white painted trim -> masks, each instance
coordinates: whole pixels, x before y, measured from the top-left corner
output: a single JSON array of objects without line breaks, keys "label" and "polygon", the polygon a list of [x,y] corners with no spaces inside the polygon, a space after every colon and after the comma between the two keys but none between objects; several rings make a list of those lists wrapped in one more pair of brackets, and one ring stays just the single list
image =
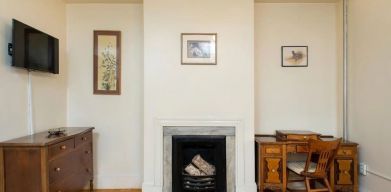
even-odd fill
[{"label": "white painted trim", "polygon": [[32,88],[32,74],[29,70],[28,73],[28,79],[27,96],[27,113],[28,133],[29,135],[33,135],[34,134],[33,117],[33,109]]},{"label": "white painted trim", "polygon": [[155,183],[144,182],[142,185],[142,192],[162,192],[162,186],[157,186],[153,184]]},{"label": "white painted trim", "polygon": [[128,174],[94,174],[94,188],[99,189],[120,189],[137,188],[141,188],[140,184],[143,180],[142,175]]},{"label": "white painted trim", "polygon": [[336,3],[341,0],[255,0],[255,3]]},{"label": "white painted trim", "polygon": [[142,4],[143,2],[143,0],[64,0],[66,4]]}]

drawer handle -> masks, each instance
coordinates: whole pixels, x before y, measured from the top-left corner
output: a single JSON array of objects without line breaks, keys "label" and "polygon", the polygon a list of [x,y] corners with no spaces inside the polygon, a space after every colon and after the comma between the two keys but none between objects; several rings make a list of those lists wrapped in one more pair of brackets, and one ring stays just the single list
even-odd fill
[{"label": "drawer handle", "polygon": [[58,167],[56,168],[55,169],[56,172],[60,172],[61,170],[62,169]]},{"label": "drawer handle", "polygon": [[65,145],[63,145],[59,148],[62,150],[63,150],[67,149],[67,146]]},{"label": "drawer handle", "polygon": [[85,154],[90,154],[90,151],[86,150],[88,151],[85,151]]},{"label": "drawer handle", "polygon": [[87,137],[82,137],[82,140],[85,141],[87,140]]},{"label": "drawer handle", "polygon": [[272,169],[273,174],[275,172],[277,171],[274,169]]}]

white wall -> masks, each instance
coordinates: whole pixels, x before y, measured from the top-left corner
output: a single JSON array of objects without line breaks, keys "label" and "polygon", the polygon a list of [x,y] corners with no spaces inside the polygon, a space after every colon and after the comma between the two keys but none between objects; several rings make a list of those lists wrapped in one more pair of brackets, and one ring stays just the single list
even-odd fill
[{"label": "white wall", "polygon": [[[201,0],[197,1],[187,0],[144,0],[144,119],[144,184],[143,188],[146,192],[157,190],[162,183],[161,176],[162,154],[155,153],[157,148],[162,144],[156,142],[154,136],[163,138],[161,127],[156,126],[158,119],[239,120],[244,123],[244,128],[237,131],[242,131],[245,137],[245,157],[246,161],[245,168],[245,179],[238,181],[242,184],[238,187],[239,192],[241,187],[248,187],[246,191],[250,192],[255,189],[254,180],[254,152],[253,148],[254,96],[253,86],[254,82],[253,56],[254,50],[253,46],[254,22],[254,0]],[[210,66],[182,65],[180,56],[181,48],[181,33],[218,33],[218,64]]]},{"label": "white wall", "polygon": [[[333,3],[256,3],[255,8],[255,99],[255,121],[256,133],[273,134],[275,130],[300,129],[315,131],[324,134],[337,135],[340,127],[340,110],[339,99],[342,95],[339,79],[341,75],[341,56],[338,52],[340,44],[337,43],[337,36],[340,35],[337,19],[342,19],[337,16],[337,4]],[[309,67],[281,67],[281,46],[295,46],[297,45],[305,45],[309,47]]]},{"label": "white wall", "polygon": [[391,182],[375,175],[372,173],[377,173],[385,176],[391,179],[391,167],[389,163],[391,160],[391,155],[389,152],[391,129],[390,131],[391,117],[391,88],[390,84],[391,80],[390,48],[391,42],[391,12],[390,14],[391,1],[387,0],[349,0],[349,67],[350,71],[349,78],[350,82],[349,97],[350,101],[349,106],[349,139],[359,143],[360,161],[368,164],[370,172],[368,176],[362,176],[360,182],[362,191],[369,192],[389,191],[391,188]]},{"label": "white wall", "polygon": [[61,0],[37,0],[33,1],[23,0],[0,0],[0,83],[0,88],[1,92],[0,97],[0,140],[10,139],[28,134],[27,116],[27,99],[28,71],[11,67],[11,58],[7,53],[7,44],[12,42],[12,19],[14,18],[60,39],[60,75],[38,72],[32,72],[32,87],[33,119],[35,131],[39,131],[66,125],[66,86],[67,68],[65,52],[66,42],[66,28],[65,3]]},{"label": "white wall", "polygon": [[[95,149],[94,153],[95,165],[95,183],[99,189],[110,188],[140,188],[142,180],[143,150],[143,71],[143,9],[141,4],[69,4],[67,8],[68,52],[69,68],[69,102],[68,121],[70,126],[95,126],[94,135]],[[120,30],[122,34],[122,94],[118,96],[93,95],[93,30]]]}]

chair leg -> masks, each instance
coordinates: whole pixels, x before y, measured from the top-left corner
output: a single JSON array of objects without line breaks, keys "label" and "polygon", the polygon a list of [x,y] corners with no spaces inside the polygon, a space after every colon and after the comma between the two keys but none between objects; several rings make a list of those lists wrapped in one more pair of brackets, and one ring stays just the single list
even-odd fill
[{"label": "chair leg", "polygon": [[327,178],[324,178],[324,182],[326,186],[330,192],[334,192],[333,191]]},{"label": "chair leg", "polygon": [[306,191],[309,192],[311,191],[310,184],[310,179],[307,177],[305,177],[305,183]]}]

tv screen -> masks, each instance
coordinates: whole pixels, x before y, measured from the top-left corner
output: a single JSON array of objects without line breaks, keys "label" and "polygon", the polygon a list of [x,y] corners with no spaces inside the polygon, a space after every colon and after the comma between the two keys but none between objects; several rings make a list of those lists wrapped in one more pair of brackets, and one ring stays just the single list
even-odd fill
[{"label": "tv screen", "polygon": [[12,46],[13,50],[12,57],[12,66],[25,68],[29,70],[35,70],[53,73],[58,75],[59,71],[59,40],[47,34],[42,32],[19,21],[13,19],[13,41]]}]

